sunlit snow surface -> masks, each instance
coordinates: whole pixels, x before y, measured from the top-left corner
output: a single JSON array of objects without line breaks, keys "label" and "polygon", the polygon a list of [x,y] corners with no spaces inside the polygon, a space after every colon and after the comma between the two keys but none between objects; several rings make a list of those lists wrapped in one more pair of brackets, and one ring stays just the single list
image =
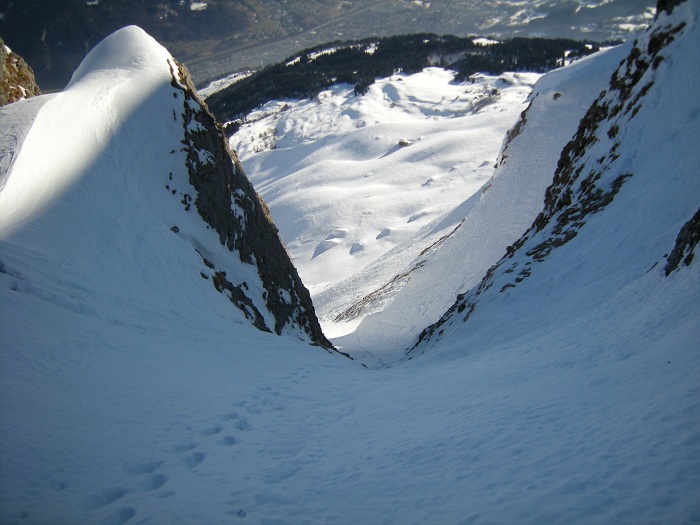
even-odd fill
[{"label": "sunlit snow surface", "polygon": [[[530,225],[543,205],[544,192],[551,181],[562,148],[574,133],[579,121],[631,47],[621,46],[549,74],[532,88],[539,74],[506,74],[499,77],[475,76],[472,82],[455,83],[451,72],[433,68],[416,75],[394,77],[377,82],[364,97],[356,97],[350,87],[339,87],[311,101],[271,103],[249,116],[250,122],[231,141],[241,155],[250,178],[268,205],[304,282],[310,289],[325,332],[336,344],[370,365],[389,363],[401,357],[423,328],[436,321],[458,294],[470,289]],[[529,105],[525,137],[515,137],[499,160],[504,135]],[[440,241],[459,226],[452,239]],[[398,146],[403,138],[409,145]],[[356,306],[369,297],[365,306]]]},{"label": "sunlit snow surface", "polygon": [[[473,82],[455,83],[451,72],[432,67],[412,76],[399,75],[376,82],[364,96],[355,96],[352,86],[338,86],[322,93],[314,100],[269,103],[248,117],[249,122],[231,139],[231,146],[238,151],[250,179],[269,206],[282,237],[306,286],[315,294],[343,278],[351,276],[394,247],[412,237],[423,226],[475,193],[491,175],[505,133],[515,122],[538,74],[505,74],[500,77],[475,76]],[[316,306],[323,315],[323,305]]]},{"label": "sunlit snow surface", "polygon": [[[631,166],[667,167],[668,184],[653,184],[654,194],[638,200],[644,189],[631,179],[607,210],[597,216],[590,231],[608,236],[602,242],[582,233],[559,259],[542,265],[511,302],[498,297],[482,308],[483,324],[452,332],[423,355],[384,370],[372,370],[291,339],[261,333],[240,322],[224,300],[214,305],[190,276],[194,264],[168,226],[177,215],[160,195],[162,166],[179,166],[167,149],[178,134],[154,116],[171,102],[122,86],[155,80],[134,68],[91,70],[92,91],[72,88],[42,105],[25,101],[0,113],[34,127],[9,139],[24,145],[0,194],[4,224],[0,250],[0,523],[165,523],[342,524],[469,523],[484,524],[693,523],[700,520],[700,374],[699,277],[697,260],[666,278],[660,267],[677,231],[697,208],[697,133],[699,124],[697,4],[690,2],[675,9],[673,18],[688,23],[670,49],[675,55],[660,64],[658,81],[648,94],[666,114],[656,114],[654,104],[639,113],[642,125],[627,132],[641,144]],[[95,141],[108,137],[94,170],[32,212],[29,222],[14,223],[3,204],[27,196],[12,178],[20,173],[33,184],[41,184],[40,168],[52,168],[49,158],[23,162],[24,151],[39,152],[40,139],[54,156],[78,134],[91,130]],[[452,151],[469,138],[449,140],[444,152],[428,133],[434,119],[393,132],[389,124],[373,155],[390,152],[400,137],[415,141],[385,157],[409,156],[417,144],[434,141],[433,156],[450,156],[443,166],[461,166],[463,156]],[[587,250],[615,244],[634,261],[612,273],[617,287],[599,295],[594,285],[607,267],[586,267]],[[319,256],[349,253],[352,224],[328,224],[327,234],[339,243]],[[626,224],[641,214],[648,214],[646,234],[624,237]],[[565,72],[540,85],[545,96],[567,79]],[[505,181],[513,150],[484,198]],[[397,177],[421,165],[422,161],[397,163]],[[122,95],[140,112],[120,113]],[[350,142],[339,160],[354,168]],[[543,97],[542,116],[559,107]],[[428,161],[424,181],[443,163]],[[77,95],[98,110],[91,114],[77,102]],[[361,142],[357,150],[360,165],[369,152]],[[169,81],[167,64],[152,73]],[[59,122],[43,117],[74,111]],[[332,136],[316,140],[330,145],[341,138]],[[299,150],[289,160],[307,162]],[[497,149],[483,159],[495,164]],[[652,149],[644,140],[663,138]],[[318,196],[309,191],[310,208]]]}]

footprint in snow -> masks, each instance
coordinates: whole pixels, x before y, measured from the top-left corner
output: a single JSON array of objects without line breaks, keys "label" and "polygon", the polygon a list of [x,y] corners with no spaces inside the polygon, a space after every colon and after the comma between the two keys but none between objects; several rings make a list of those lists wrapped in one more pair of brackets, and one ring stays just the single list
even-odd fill
[{"label": "footprint in snow", "polygon": [[189,469],[193,469],[204,461],[206,457],[206,453],[198,452],[190,455],[184,458],[183,459],[183,465]]},{"label": "footprint in snow", "polygon": [[300,467],[295,465],[288,466],[283,466],[272,470],[263,476],[263,481],[268,484],[275,484],[285,480],[293,476],[298,472]]},{"label": "footprint in snow", "polygon": [[152,476],[145,480],[141,485],[142,490],[146,492],[154,491],[158,489],[164,485],[167,481],[168,477],[162,474],[157,474]]},{"label": "footprint in snow", "polygon": [[221,420],[225,422],[231,420],[235,420],[239,418],[239,416],[237,412],[231,412],[233,413],[226,414],[222,416],[221,415]]},{"label": "footprint in snow", "polygon": [[246,419],[242,419],[237,422],[235,426],[238,430],[243,431],[247,431],[251,429],[251,426]]},{"label": "footprint in snow", "polygon": [[152,474],[164,463],[161,461],[156,461],[152,462],[148,462],[139,464],[132,466],[126,468],[127,474],[131,477],[135,477],[148,474]]},{"label": "footprint in snow", "polygon": [[141,491],[148,492],[157,490],[167,482],[168,478],[164,475],[155,473],[158,468],[163,464],[163,461],[156,461],[138,464],[127,468],[126,470],[129,477],[136,478],[145,478],[140,481],[138,486]]},{"label": "footprint in snow", "polygon": [[223,446],[231,446],[236,445],[237,441],[234,436],[225,436],[219,443]]},{"label": "footprint in snow", "polygon": [[85,501],[83,505],[83,510],[88,511],[96,510],[106,506],[124,497],[129,491],[123,488],[114,488],[110,489],[107,489],[89,496]]},{"label": "footprint in snow", "polygon": [[175,446],[175,452],[178,453],[186,452],[192,450],[198,446],[198,443],[194,442],[188,442]]},{"label": "footprint in snow", "polygon": [[218,425],[216,425],[209,428],[203,430],[199,432],[200,436],[202,436],[207,437],[215,435],[221,432],[222,431],[222,427]]}]

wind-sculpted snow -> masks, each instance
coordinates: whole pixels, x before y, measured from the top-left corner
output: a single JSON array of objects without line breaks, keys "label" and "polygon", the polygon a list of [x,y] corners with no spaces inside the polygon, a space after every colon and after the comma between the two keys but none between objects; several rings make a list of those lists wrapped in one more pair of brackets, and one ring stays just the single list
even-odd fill
[{"label": "wind-sculpted snow", "polygon": [[167,71],[163,66],[173,60],[166,49],[157,44],[155,40],[138,27],[134,26],[129,26],[114,33],[106,38],[88,54],[73,74],[67,88],[72,86],[84,80],[92,74],[113,70],[136,73],[140,72],[165,78]]}]

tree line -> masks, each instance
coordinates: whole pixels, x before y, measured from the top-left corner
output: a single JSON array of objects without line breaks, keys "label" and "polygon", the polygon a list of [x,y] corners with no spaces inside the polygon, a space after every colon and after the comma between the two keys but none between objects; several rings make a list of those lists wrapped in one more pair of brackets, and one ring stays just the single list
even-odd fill
[{"label": "tree line", "polygon": [[[438,66],[455,71],[457,81],[465,80],[475,73],[500,74],[507,71],[546,72],[563,64],[564,60],[587,55],[599,50],[602,44],[590,41],[578,41],[560,38],[514,38],[486,45],[475,42],[473,37],[440,36],[433,34],[414,34],[348,41],[337,41],[305,49],[281,62],[267,66],[248,77],[209,97],[206,103],[220,122],[229,122],[225,131],[230,135],[236,131],[247,114],[268,101],[275,100],[313,98],[321,91],[339,83],[354,85],[356,94],[364,94],[377,78],[384,78],[399,72],[410,74],[422,71],[425,67]],[[620,42],[609,42],[605,45],[612,45]]]}]

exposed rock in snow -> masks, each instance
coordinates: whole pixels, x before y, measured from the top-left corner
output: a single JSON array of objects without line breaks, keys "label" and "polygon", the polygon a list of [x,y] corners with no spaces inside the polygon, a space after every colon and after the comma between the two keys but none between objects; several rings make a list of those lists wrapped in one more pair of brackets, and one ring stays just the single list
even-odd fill
[{"label": "exposed rock in snow", "polygon": [[[266,307],[275,317],[274,330],[279,336],[287,325],[298,325],[310,336],[312,341],[327,348],[332,347],[323,334],[317,320],[308,290],[304,287],[278,235],[267,208],[248,180],[235,152],[229,149],[227,140],[222,129],[198,95],[185,65],[177,64],[177,71],[173,70],[173,86],[184,91],[184,121],[189,179],[197,194],[194,203],[200,215],[219,235],[220,242],[239,255],[241,262],[256,266],[266,292]],[[245,292],[241,286],[235,287],[225,279],[225,275],[218,274],[221,285],[217,289],[229,289],[231,301],[247,312],[254,312],[255,325],[262,329],[267,329],[252,301],[244,301]],[[200,152],[207,152],[211,162],[202,162]]]},{"label": "exposed rock in snow", "polygon": [[35,80],[33,71],[24,60],[24,59],[12,51],[5,45],[4,41],[0,38],[0,107],[4,105],[40,94],[40,90]]},{"label": "exposed rock in snow", "polygon": [[669,255],[665,268],[665,272],[667,276],[682,265],[686,266],[690,265],[694,258],[696,246],[700,240],[700,208],[691,219],[684,225],[679,232],[673,251]]}]

